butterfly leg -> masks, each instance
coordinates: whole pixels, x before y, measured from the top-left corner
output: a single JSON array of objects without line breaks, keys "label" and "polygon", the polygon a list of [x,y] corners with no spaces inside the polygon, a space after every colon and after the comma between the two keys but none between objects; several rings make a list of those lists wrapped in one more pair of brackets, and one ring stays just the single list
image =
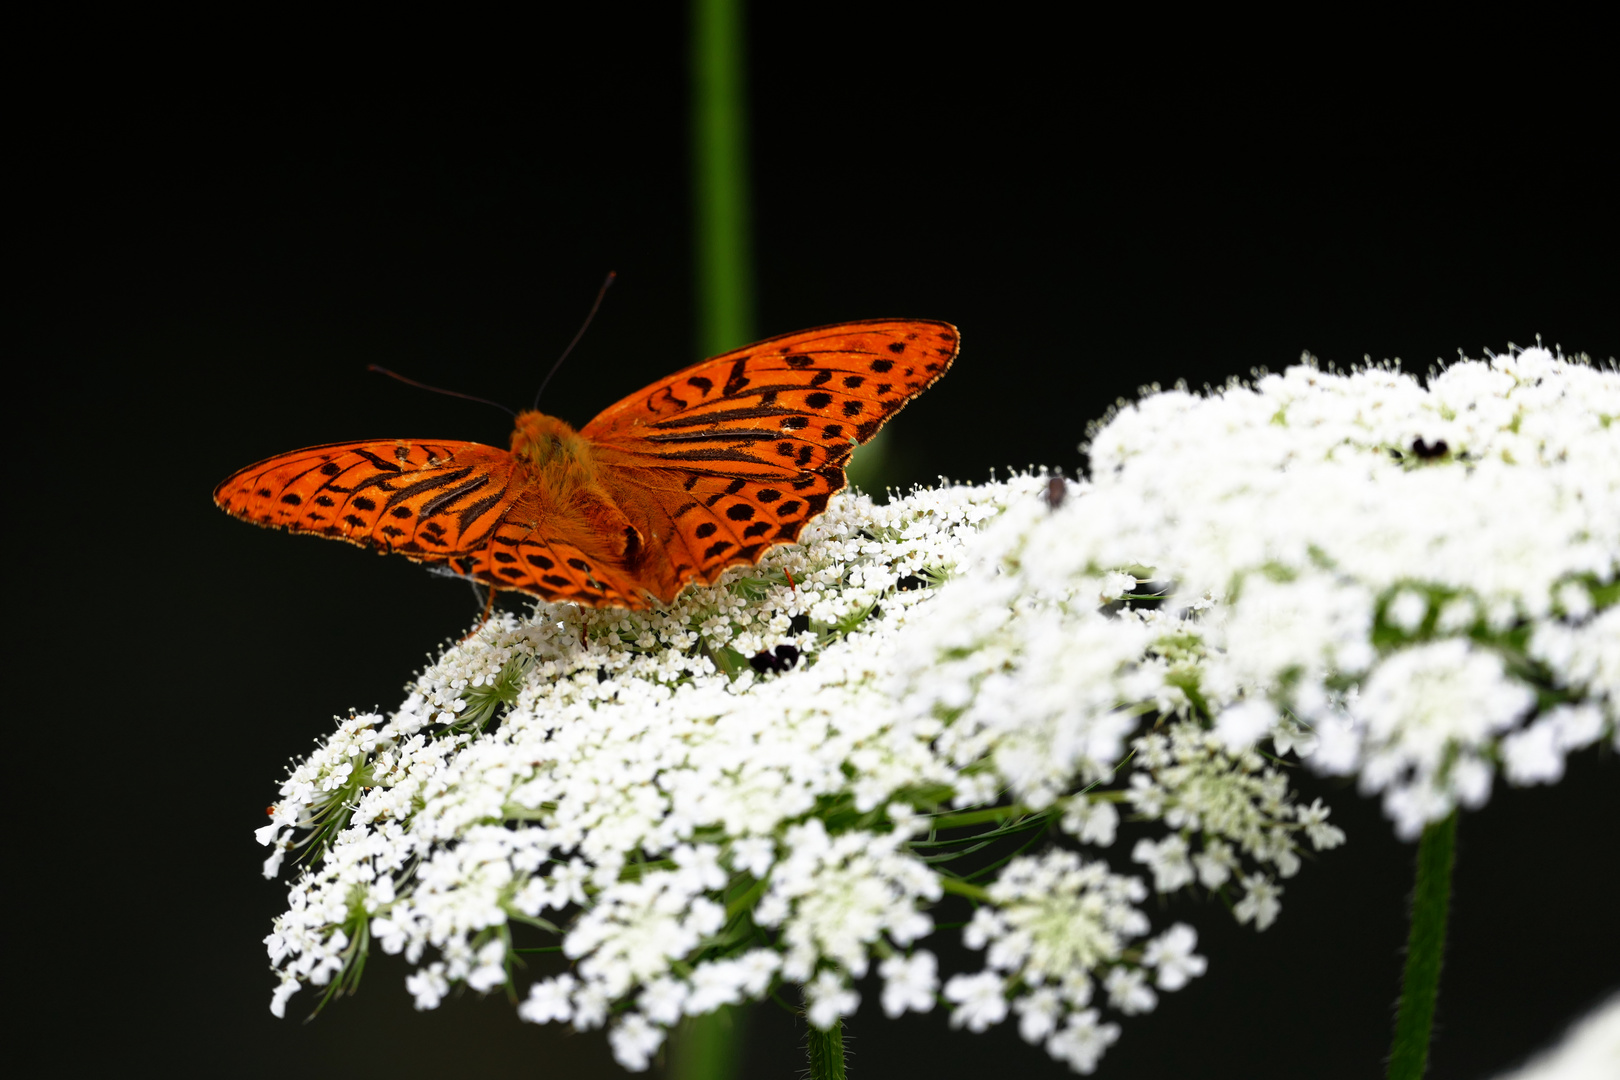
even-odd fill
[{"label": "butterfly leg", "polygon": [[488,589],[488,597],[481,617],[478,623],[461,639],[459,643],[464,643],[472,639],[488,622],[492,614],[495,600],[498,589],[491,585]]},{"label": "butterfly leg", "polygon": [[792,592],[796,595],[796,583],[790,571],[783,567],[783,573],[786,578]]}]

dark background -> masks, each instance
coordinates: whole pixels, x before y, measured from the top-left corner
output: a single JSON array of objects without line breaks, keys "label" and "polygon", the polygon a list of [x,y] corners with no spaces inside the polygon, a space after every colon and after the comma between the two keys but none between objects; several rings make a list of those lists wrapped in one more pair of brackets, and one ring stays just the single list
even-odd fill
[{"label": "dark background", "polygon": [[[547,392],[546,409],[575,422],[696,356],[691,277],[684,16],[674,6],[525,29],[514,54],[459,72],[435,54],[376,45],[332,57],[99,64],[75,55],[14,100],[10,402],[21,496],[7,511],[19,612],[7,624],[22,701],[7,799],[14,806],[8,889],[24,895],[10,982],[33,1001],[25,1050],[69,1073],[137,1059],[216,1075],[617,1076],[601,1036],[520,1025],[505,1001],[466,995],[427,1015],[412,1011],[399,962],[377,957],[362,993],[309,1022],[272,1020],[262,939],[285,888],[262,880],[252,835],[283,771],[346,707],[394,707],[414,669],[476,615],[466,589],[408,563],[241,526],[210,506],[211,486],[239,465],[303,445],[356,437],[507,438],[504,415],[364,373],[376,361],[432,383],[521,405],[572,334],[606,269],[621,275],[597,322]],[[1307,50],[1186,53],[1104,31],[1073,38],[990,14],[971,22],[791,15],[785,6],[755,18],[749,39],[760,334],[883,315],[950,319],[965,337],[957,368],[893,425],[885,479],[900,486],[1036,463],[1075,470],[1085,423],[1146,382],[1206,382],[1295,362],[1303,349],[1339,364],[1400,356],[1411,366],[1543,339],[1605,359],[1618,352],[1614,118],[1570,72],[1521,67],[1486,79],[1472,57],[1367,55],[1338,66]],[[1287,884],[1282,920],[1264,935],[1238,928],[1215,906],[1178,905],[1200,928],[1211,974],[1124,1028],[1100,1075],[1375,1076],[1389,1041],[1412,856],[1368,801],[1303,777],[1307,797],[1328,793],[1352,839]],[[1433,1077],[1478,1078],[1521,1059],[1618,984],[1616,761],[1589,753],[1555,789],[1501,790],[1463,825]],[[851,1029],[854,1075],[1068,1075],[1007,1026],[987,1036],[948,1031],[945,1013],[886,1021],[871,982]],[[747,1077],[797,1076],[803,1033],[767,1005],[748,1038]]]}]

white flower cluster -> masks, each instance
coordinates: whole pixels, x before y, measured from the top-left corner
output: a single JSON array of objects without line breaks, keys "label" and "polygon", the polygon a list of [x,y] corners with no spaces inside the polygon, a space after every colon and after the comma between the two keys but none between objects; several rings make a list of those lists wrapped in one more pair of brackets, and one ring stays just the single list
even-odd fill
[{"label": "white flower cluster", "polygon": [[1202,398],[1178,391],[1150,396],[1099,431],[1092,448],[1098,512],[1111,519],[1106,536],[1093,534],[1091,557],[1103,565],[1122,549],[1177,583],[1177,597],[1215,599],[1200,637],[1209,658],[1200,685],[1219,734],[1235,749],[1275,729],[1321,771],[1357,775],[1364,791],[1380,793],[1400,835],[1410,838],[1456,808],[1483,803],[1499,767],[1514,784],[1557,780],[1566,754],[1620,731],[1620,373],[1535,348],[1482,361],[1461,361],[1422,381],[1382,367],[1335,375],[1307,364]]},{"label": "white flower cluster", "polygon": [[[1498,767],[1515,783],[1555,781],[1568,754],[1620,729],[1620,372],[1534,350],[1449,366],[1427,382],[1378,366],[1337,375],[1308,364],[1201,395],[1178,390],[1150,393],[1097,430],[1090,444],[1092,475],[1047,516],[1035,505],[1014,505],[989,529],[963,572],[977,587],[942,591],[925,634],[912,635],[903,656],[908,681],[959,717],[947,740],[967,739],[969,756],[983,747],[978,733],[1017,725],[1023,736],[996,739],[995,763],[1023,798],[1036,805],[1055,797],[1070,769],[1098,777],[1128,730],[1115,703],[1148,701],[1158,712],[1203,718],[1233,753],[1270,736],[1323,772],[1357,775],[1365,792],[1379,792],[1402,837],[1487,797]],[[1161,594],[1159,606],[1104,623],[1094,605],[1134,589]]]},{"label": "white flower cluster", "polygon": [[[1038,477],[917,492],[887,505],[840,495],[794,545],[652,614],[540,605],[530,619],[498,618],[439,658],[395,715],[351,717],[289,777],[260,841],[273,846],[267,877],[296,844],[310,852],[269,939],[278,1016],[299,986],[350,986],[370,945],[407,957],[417,1007],[433,1008],[458,984],[481,992],[525,979],[522,1018],[607,1030],[616,1058],[629,1069],[646,1069],[679,1018],[799,986],[810,1022],[826,1029],[860,1005],[854,981],[876,969],[886,1014],[951,1005],[953,1024],[977,1031],[1015,1014],[1023,1037],[1086,1073],[1120,1033],[1102,1012],[1140,1013],[1205,969],[1190,925],[1153,929],[1141,908],[1150,885],[1105,861],[1125,818],[1144,833],[1130,853],[1158,891],[1233,889],[1238,920],[1269,926],[1303,843],[1322,850],[1343,842],[1322,805],[1300,806],[1257,742],[1381,789],[1403,832],[1485,794],[1496,762],[1513,782],[1556,780],[1567,752],[1613,734],[1620,697],[1615,553],[1620,552],[1620,379],[1537,351],[1451,368],[1429,388],[1382,368],[1340,376],[1305,367],[1212,395],[1156,394],[1122,413],[1093,439],[1094,482]],[[927,948],[936,906],[970,910],[964,941],[985,954],[984,970],[943,976]],[[521,969],[549,935],[568,970],[530,979]]]}]

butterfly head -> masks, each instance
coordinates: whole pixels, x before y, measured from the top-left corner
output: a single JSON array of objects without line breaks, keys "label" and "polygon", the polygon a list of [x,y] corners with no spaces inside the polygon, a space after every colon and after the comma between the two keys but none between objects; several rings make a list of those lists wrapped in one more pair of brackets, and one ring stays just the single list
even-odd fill
[{"label": "butterfly head", "polygon": [[540,467],[556,466],[565,467],[588,459],[589,453],[585,440],[566,422],[546,414],[532,410],[519,413],[511,439],[511,452],[522,460]]}]

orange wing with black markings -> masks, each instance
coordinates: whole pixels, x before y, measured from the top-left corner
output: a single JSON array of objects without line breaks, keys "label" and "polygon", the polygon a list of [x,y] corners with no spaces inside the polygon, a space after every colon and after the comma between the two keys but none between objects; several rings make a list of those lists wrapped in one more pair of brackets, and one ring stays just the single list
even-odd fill
[{"label": "orange wing with black markings", "polygon": [[480,549],[489,539],[514,497],[514,483],[519,477],[518,461],[508,452],[477,443],[418,440],[374,440],[313,447],[264,460],[227,478],[214,491],[215,502],[232,515],[256,524],[327,537],[396,552],[424,561],[438,561]]},{"label": "orange wing with black markings", "polygon": [[957,352],[958,334],[948,323],[912,320],[875,320],[835,325],[773,338],[686,368],[613,405],[578,431],[537,411],[519,414],[510,451],[471,442],[380,440],[330,444],[273,457],[234,474],[215,489],[215,502],[229,513],[256,524],[339,539],[428,562],[446,562],[459,573],[496,587],[589,606],[642,608],[671,601],[689,582],[713,582],[728,565],[756,562],[771,545],[792,542],[846,482],[844,467],[852,451],[949,368]]},{"label": "orange wing with black markings", "polygon": [[641,498],[654,508],[677,588],[692,580],[711,582],[729,565],[755,562],[770,546],[791,541],[846,483],[844,467],[855,447],[871,439],[886,421],[946,372],[957,354],[960,336],[951,324],[914,320],[873,320],[823,327],[772,338],[686,368],[607,408],[581,430],[625,501]]}]

